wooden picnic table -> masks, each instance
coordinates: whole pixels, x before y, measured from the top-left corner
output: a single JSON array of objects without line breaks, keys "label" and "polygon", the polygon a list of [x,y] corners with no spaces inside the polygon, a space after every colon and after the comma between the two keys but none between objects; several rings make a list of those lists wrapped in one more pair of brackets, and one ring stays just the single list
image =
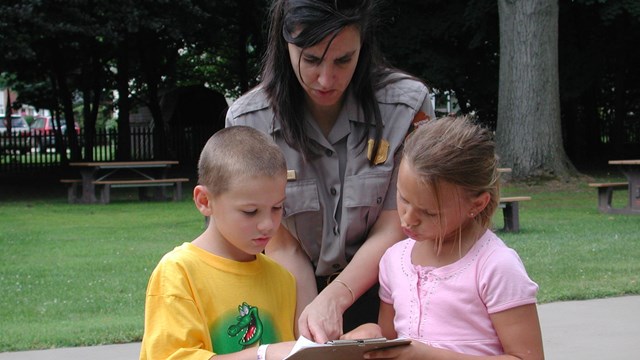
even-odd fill
[{"label": "wooden picnic table", "polygon": [[640,158],[635,160],[611,160],[607,163],[611,165],[616,165],[626,177],[628,181],[628,196],[629,198],[627,207],[621,209],[617,209],[616,213],[631,214],[640,214]]},{"label": "wooden picnic table", "polygon": [[[130,187],[165,186],[173,184],[179,184],[189,179],[168,179],[167,174],[170,167],[178,164],[180,162],[171,160],[172,161],[127,161],[105,162],[71,162],[69,165],[79,170],[81,177],[80,181],[82,190],[77,202],[86,203],[96,203],[98,200],[95,193],[96,185],[102,186],[103,191],[100,202],[109,203],[109,190],[111,186]],[[70,183],[73,187],[78,180],[73,180],[63,179],[62,182]],[[70,189],[70,202],[72,199]]]}]

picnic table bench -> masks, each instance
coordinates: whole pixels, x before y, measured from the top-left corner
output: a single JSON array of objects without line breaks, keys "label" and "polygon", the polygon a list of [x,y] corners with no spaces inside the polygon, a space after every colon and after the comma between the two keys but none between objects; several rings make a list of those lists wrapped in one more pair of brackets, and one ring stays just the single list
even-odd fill
[{"label": "picnic table bench", "polygon": [[[139,198],[143,200],[149,198],[145,192],[147,188],[157,188],[154,198],[159,200],[167,198],[165,188],[173,187],[173,200],[180,200],[182,196],[182,184],[190,180],[186,178],[167,178],[167,172],[168,168],[179,163],[176,161],[129,161],[125,162],[84,162],[70,163],[70,166],[78,168],[81,175],[81,179],[60,179],[61,183],[68,185],[68,203],[101,203],[106,204],[111,201],[111,188],[139,188]],[[96,188],[99,193],[99,198],[96,197]]]},{"label": "picnic table bench", "polygon": [[[141,179],[103,180],[99,180],[92,182],[96,185],[100,185],[100,197],[99,202],[105,204],[110,203],[110,192],[111,188],[126,188],[135,187],[139,188],[139,198],[142,200],[148,198],[144,190],[149,187],[173,187],[173,194],[172,198],[174,201],[178,201],[182,199],[182,183],[188,182],[189,178],[164,178],[160,179]],[[162,200],[167,197],[161,192],[154,197],[157,200]]]},{"label": "picnic table bench", "polygon": [[588,183],[589,187],[597,188],[598,204],[598,208],[600,212],[607,213],[614,213],[621,209],[614,209],[612,205],[613,198],[613,194],[615,190],[624,190],[628,189],[628,182],[613,182],[609,183]]},{"label": "picnic table bench", "polygon": [[502,208],[503,212],[504,226],[502,231],[513,232],[519,232],[520,228],[519,219],[519,202],[531,200],[531,197],[527,196],[515,196],[511,197],[500,197],[499,208]]},{"label": "picnic table bench", "polygon": [[[506,232],[520,232],[519,213],[519,203],[525,201],[531,200],[531,196],[500,196],[499,208],[501,208],[503,212],[504,225],[502,230]],[[511,168],[498,168],[498,172],[502,174],[512,172]]]}]

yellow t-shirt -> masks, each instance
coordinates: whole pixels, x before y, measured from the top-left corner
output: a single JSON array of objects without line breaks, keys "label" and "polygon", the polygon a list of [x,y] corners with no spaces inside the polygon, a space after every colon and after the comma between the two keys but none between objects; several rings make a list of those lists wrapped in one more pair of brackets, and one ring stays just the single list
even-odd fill
[{"label": "yellow t-shirt", "polygon": [[147,289],[145,307],[145,331],[142,343],[140,359],[209,359],[212,355],[230,353],[263,344],[294,340],[294,323],[296,303],[295,279],[288,271],[271,259],[259,253],[255,261],[239,262],[214,255],[190,243],[184,243],[163,257],[151,275]]}]

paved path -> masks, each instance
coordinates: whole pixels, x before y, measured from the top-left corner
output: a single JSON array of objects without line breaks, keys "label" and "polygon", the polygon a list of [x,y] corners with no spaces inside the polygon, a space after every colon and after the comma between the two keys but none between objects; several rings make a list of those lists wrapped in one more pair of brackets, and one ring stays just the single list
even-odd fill
[{"label": "paved path", "polygon": [[[604,359],[611,360],[640,359],[640,296],[626,296],[614,298],[583,301],[574,301],[545,304],[538,306],[545,350],[546,360],[600,360]],[[127,344],[31,351],[0,353],[0,360],[138,360],[140,343]]]}]

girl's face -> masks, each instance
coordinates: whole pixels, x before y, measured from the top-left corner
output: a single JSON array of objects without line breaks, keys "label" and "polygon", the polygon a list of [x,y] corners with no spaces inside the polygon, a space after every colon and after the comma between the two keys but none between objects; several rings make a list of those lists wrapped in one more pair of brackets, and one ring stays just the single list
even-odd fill
[{"label": "girl's face", "polygon": [[217,255],[238,261],[249,261],[254,259],[256,254],[262,252],[280,225],[285,197],[286,178],[282,176],[276,177],[263,176],[257,177],[244,176],[236,179],[229,190],[211,200],[211,213],[216,239],[215,245]]},{"label": "girl's face", "polygon": [[317,106],[327,107],[338,104],[348,86],[355,71],[361,47],[360,31],[354,26],[349,26],[342,29],[329,45],[331,36],[326,37],[323,41],[312,47],[303,49],[292,44],[288,44],[291,64],[296,75],[307,96],[308,101]]},{"label": "girl's face", "polygon": [[[421,183],[413,168],[409,166],[407,161],[403,160],[400,165],[397,184],[397,206],[403,230],[408,237],[418,241],[435,241],[442,236],[445,243],[457,239],[459,228],[465,229],[472,220],[474,204],[471,200],[464,196],[464,192],[459,186],[443,181],[439,183],[437,195],[434,188]],[[437,203],[440,198],[440,205]]]}]

